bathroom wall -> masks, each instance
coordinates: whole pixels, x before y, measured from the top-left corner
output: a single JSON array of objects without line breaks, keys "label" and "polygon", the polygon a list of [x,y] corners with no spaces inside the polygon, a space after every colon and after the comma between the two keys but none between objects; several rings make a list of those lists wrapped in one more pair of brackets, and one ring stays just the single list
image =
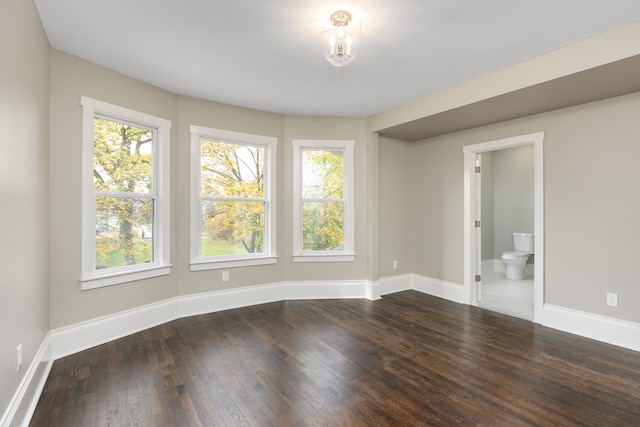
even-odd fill
[{"label": "bathroom wall", "polygon": [[482,261],[495,259],[494,210],[494,152],[489,151],[481,154],[481,223],[481,259]]},{"label": "bathroom wall", "polygon": [[493,259],[500,259],[504,252],[513,250],[512,232],[534,232],[534,154],[533,145],[522,146],[499,150],[493,152],[494,214],[494,244]]}]

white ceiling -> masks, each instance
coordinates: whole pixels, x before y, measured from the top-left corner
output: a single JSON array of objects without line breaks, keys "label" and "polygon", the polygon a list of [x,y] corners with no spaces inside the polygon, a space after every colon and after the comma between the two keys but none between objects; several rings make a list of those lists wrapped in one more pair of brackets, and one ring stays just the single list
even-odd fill
[{"label": "white ceiling", "polygon": [[[284,114],[303,115],[365,117],[590,37],[640,19],[640,0],[363,0],[350,2],[310,0],[34,0],[52,47],[175,93],[235,105]],[[333,67],[323,58],[320,47],[320,28],[330,13],[343,8],[359,13],[362,21],[360,54],[351,65],[341,68]]]}]

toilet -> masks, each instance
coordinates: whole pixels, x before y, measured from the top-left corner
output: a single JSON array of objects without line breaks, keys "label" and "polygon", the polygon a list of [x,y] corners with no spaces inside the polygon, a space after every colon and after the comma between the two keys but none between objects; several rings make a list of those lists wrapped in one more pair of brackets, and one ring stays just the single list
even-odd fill
[{"label": "toilet", "polygon": [[516,232],[512,233],[514,248],[516,250],[503,253],[502,260],[506,266],[506,278],[510,280],[521,280],[525,278],[525,269],[529,256],[534,253],[534,235],[530,233],[525,233]]}]

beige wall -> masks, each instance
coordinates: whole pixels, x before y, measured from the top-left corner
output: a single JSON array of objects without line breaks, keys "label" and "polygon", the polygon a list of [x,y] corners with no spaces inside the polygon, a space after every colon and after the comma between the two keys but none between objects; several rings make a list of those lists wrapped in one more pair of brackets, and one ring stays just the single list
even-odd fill
[{"label": "beige wall", "polygon": [[[0,418],[4,412],[49,329],[48,286],[48,168],[49,76],[49,45],[32,1],[4,0],[0,4],[0,170],[0,269],[2,276],[0,283]],[[23,347],[23,364],[20,372],[16,372],[16,348],[20,343]]]},{"label": "beige wall", "polygon": [[[320,118],[287,116],[242,108],[175,95],[53,49],[51,63],[51,225],[51,325],[53,329],[182,295],[285,281],[336,280],[364,280],[367,275],[367,136],[365,119],[345,118]],[[79,278],[80,267],[81,157],[81,96],[86,96],[171,120],[171,261],[173,265],[171,275],[85,291],[80,291]],[[277,137],[277,252],[278,264],[227,269],[231,280],[222,283],[221,270],[189,271],[190,227],[189,207],[190,173],[190,128],[191,124],[202,126]],[[356,261],[330,263],[292,263],[292,142],[294,138],[315,139],[351,139],[355,141],[355,241]]]},{"label": "beige wall", "polygon": [[463,164],[462,147],[455,139],[451,141],[450,137],[440,137],[424,142],[414,143],[410,154],[411,160],[409,164],[412,179],[409,185],[411,193],[412,231],[410,244],[412,251],[412,272],[417,274],[461,284],[463,283],[463,188]]},{"label": "beige wall", "polygon": [[[280,213],[285,225],[279,235],[284,239],[283,244],[284,252],[280,254],[284,270],[284,280],[290,281],[317,280],[365,280],[367,272],[367,169],[367,136],[365,119],[349,118],[313,117],[287,116],[285,123],[285,134],[283,164],[279,171],[283,174],[284,182],[282,195],[283,207]],[[354,262],[318,263],[292,263],[293,230],[289,224],[293,224],[293,150],[292,139],[338,139],[355,141],[354,156],[355,180],[354,185],[355,197],[355,249],[356,257]]]},{"label": "beige wall", "polygon": [[[545,131],[544,152],[545,182],[545,303],[634,322],[640,322],[640,290],[634,259],[640,239],[640,198],[635,196],[640,178],[640,145],[638,141],[640,129],[637,113],[640,109],[640,93],[598,102],[417,142],[411,148],[410,159],[412,193],[413,227],[411,247],[414,255],[413,273],[461,284],[463,280],[463,146],[541,131]],[[616,308],[606,306],[606,292],[619,293],[620,306]]]},{"label": "beige wall", "polygon": [[[412,198],[411,186],[412,178],[408,167],[411,157],[411,143],[394,139],[381,137],[379,141],[379,271],[380,277],[386,277],[410,273],[412,272],[412,252],[409,244],[414,229],[411,224],[411,211],[410,207]],[[398,261],[398,268],[393,270],[393,260]]]},{"label": "beige wall", "polygon": [[[177,197],[178,167],[178,99],[176,95],[169,93],[56,50],[51,51],[51,98],[50,155],[51,163],[50,176],[51,200],[50,213],[51,235],[50,294],[51,328],[54,329],[173,297],[177,292],[177,277],[175,265],[170,275],[86,291],[80,291],[80,253],[81,185],[82,111],[79,97],[86,96],[167,119],[172,122],[171,137],[171,196]],[[176,260],[178,236],[177,229],[178,219],[176,202],[171,205],[171,252],[172,262]]]},{"label": "beige wall", "polygon": [[[281,199],[283,175],[280,171],[283,166],[282,158],[284,147],[283,141],[284,123],[285,116],[209,102],[191,98],[181,97],[179,101],[179,147],[178,160],[179,191],[173,198],[173,202],[178,204],[178,250],[173,259],[175,259],[174,269],[179,272],[179,291],[180,295],[282,281],[282,264],[228,269],[230,281],[222,283],[221,270],[189,271],[190,247],[190,126],[195,125],[240,132],[269,136],[277,138],[277,212],[282,212],[282,203]],[[278,254],[283,252],[283,240],[278,232],[277,240]],[[277,230],[282,230],[284,223],[278,214]]]}]

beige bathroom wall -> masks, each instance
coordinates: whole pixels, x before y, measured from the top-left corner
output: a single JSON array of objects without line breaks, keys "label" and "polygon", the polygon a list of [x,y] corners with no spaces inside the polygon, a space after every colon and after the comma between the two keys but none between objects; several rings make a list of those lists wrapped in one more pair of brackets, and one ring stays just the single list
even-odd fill
[{"label": "beige bathroom wall", "polygon": [[[0,132],[0,270],[2,274],[0,282],[0,420],[17,390],[49,329],[48,282],[49,249],[48,242],[49,155],[48,140],[49,112],[49,44],[32,1],[4,0],[0,4]],[[16,354],[18,345],[22,345],[22,366],[19,373],[16,368]],[[34,371],[36,376],[44,371],[42,362]]]},{"label": "beige bathroom wall", "polygon": [[81,205],[81,155],[82,111],[79,97],[85,96],[163,118],[171,121],[171,195],[172,199],[171,218],[171,263],[177,262],[177,204],[173,202],[178,195],[177,155],[178,151],[178,97],[173,94],[56,50],[51,51],[51,118],[50,141],[50,224],[51,228],[50,261],[50,293],[51,329],[57,328],[174,297],[177,291],[177,277],[174,265],[170,275],[84,291],[80,291],[80,237]]},{"label": "beige bathroom wall", "polygon": [[494,208],[494,160],[494,152],[489,152],[481,153],[481,242],[481,261],[496,259],[495,252]]},{"label": "beige bathroom wall", "polygon": [[[379,143],[379,277],[388,277],[412,272],[411,267],[412,252],[409,244],[413,230],[411,223],[412,178],[409,167],[411,156],[411,143],[395,139],[380,137]],[[397,269],[393,269],[393,260],[397,260]]]},{"label": "beige bathroom wall", "polygon": [[[533,145],[521,146],[498,150],[493,152],[494,185],[494,193],[493,198],[494,204],[493,211],[494,243],[493,258],[499,260],[505,251],[513,251],[512,232],[534,233],[534,154]],[[485,203],[482,207],[484,213]],[[488,168],[483,168],[484,172]],[[484,193],[482,197],[484,203]]]},{"label": "beige bathroom wall", "polygon": [[[640,288],[633,258],[640,240],[640,198],[635,196],[640,178],[640,145],[638,141],[640,129],[637,113],[640,109],[640,94],[634,94],[416,142],[411,151],[411,167],[414,178],[414,219],[415,231],[412,244],[414,255],[413,272],[419,274],[456,283],[463,284],[463,146],[541,131],[545,132],[544,148],[545,252],[545,303],[634,322],[640,322]],[[607,292],[618,292],[620,304],[617,308],[605,306]]]}]

